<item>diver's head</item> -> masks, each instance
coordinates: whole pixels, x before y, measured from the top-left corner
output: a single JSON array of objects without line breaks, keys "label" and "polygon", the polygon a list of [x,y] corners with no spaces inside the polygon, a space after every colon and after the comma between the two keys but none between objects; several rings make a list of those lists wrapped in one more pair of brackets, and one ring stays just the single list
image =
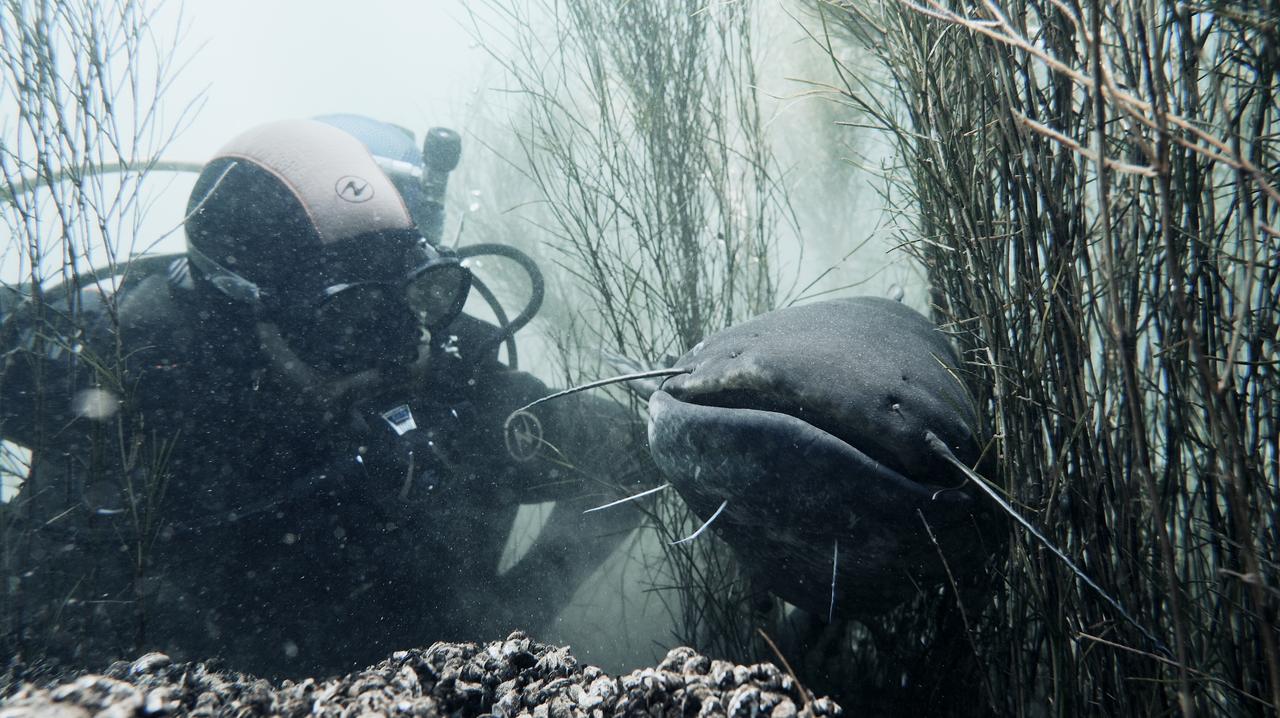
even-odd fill
[{"label": "diver's head", "polygon": [[185,226],[193,275],[233,301],[251,308],[260,321],[274,324],[291,349],[307,364],[329,373],[348,373],[370,368],[402,365],[414,361],[424,333],[446,327],[460,312],[470,286],[470,274],[456,259],[425,242],[395,185],[389,180],[359,139],[329,124],[307,120],[288,120],[255,127],[232,140],[205,166],[191,194]]},{"label": "diver's head", "polygon": [[375,161],[396,187],[418,227],[431,244],[439,245],[443,231],[444,198],[449,175],[457,166],[461,153],[461,140],[457,133],[447,128],[437,127],[428,130],[421,146],[417,144],[414,133],[406,128],[357,114],[341,113],[319,116],[313,119],[338,128],[360,140],[366,147]]}]

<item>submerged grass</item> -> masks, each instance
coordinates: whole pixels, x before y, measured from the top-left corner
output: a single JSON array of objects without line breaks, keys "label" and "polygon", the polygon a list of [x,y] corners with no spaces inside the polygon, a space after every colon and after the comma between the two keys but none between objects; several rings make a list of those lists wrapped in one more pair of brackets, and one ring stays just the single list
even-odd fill
[{"label": "submerged grass", "polygon": [[[125,349],[119,342],[118,288],[129,277],[129,257],[150,250],[139,229],[149,204],[141,186],[149,172],[166,167],[157,159],[191,117],[196,100],[166,115],[160,105],[180,64],[182,33],[166,36],[154,26],[162,5],[123,0],[106,4],[56,0],[8,0],[0,4],[0,103],[6,118],[0,125],[0,257],[18,276],[0,284],[0,378],[13,370],[31,381],[21,394],[31,398],[30,413],[0,413],[0,436],[19,437],[32,461],[21,469],[21,491],[0,505],[0,641],[10,655],[31,657],[46,651],[74,654],[87,639],[73,629],[70,606],[84,616],[98,604],[127,605],[127,642],[137,648],[147,640],[146,584],[152,572],[151,551],[160,525],[172,439],[147,426],[130,410],[132,379],[127,374]],[[106,480],[115,481],[128,502],[128,528],[114,539],[127,575],[122,585],[99,580],[99,568],[72,569],[64,556],[73,542],[45,538],[37,549],[37,534],[56,532],[59,519],[86,510],[86,488]],[[57,595],[31,596],[24,583],[36,562],[50,563],[50,545],[59,545],[62,580]],[[41,433],[78,411],[101,419],[82,441]],[[90,352],[81,345],[90,330],[86,302],[95,304],[115,341]],[[74,399],[87,406],[74,409],[68,387],[94,386]],[[5,481],[20,478],[6,455]]]},{"label": "submerged grass", "polygon": [[1160,2],[1013,2],[966,4],[932,2],[826,2],[817,6],[815,37],[827,46],[838,69],[848,52],[875,51],[882,63],[878,78],[843,72],[835,91],[861,123],[875,125],[894,141],[898,157],[887,192],[901,218],[903,244],[927,269],[935,312],[963,350],[1001,462],[999,481],[1014,504],[1159,640],[1153,641],[1018,528],[999,563],[1000,583],[994,598],[968,602],[972,662],[980,667],[992,710],[1007,715],[1109,715],[1274,713],[1280,705],[1280,579],[1276,564],[1280,547],[1280,356],[1280,103],[1280,12],[1274,3],[1239,5]]},{"label": "submerged grass", "polygon": [[[558,269],[578,288],[569,303],[577,309],[562,324],[577,330],[554,341],[568,356],[605,348],[656,367],[688,350],[710,333],[777,306],[796,291],[795,280],[782,276],[778,259],[781,237],[796,237],[795,218],[781,169],[770,145],[756,78],[755,15],[749,2],[707,5],[699,0],[613,1],[490,0],[475,16],[476,32],[504,68],[517,109],[511,124],[519,144],[510,160],[535,189],[534,215]],[[678,544],[702,525],[672,491],[644,502],[663,549],[661,561],[645,568],[655,580],[652,590],[675,621],[678,640],[724,656],[754,657],[763,647],[754,630],[752,592],[726,547],[709,536]],[[564,379],[574,385],[599,376],[598,362],[587,361],[587,376],[570,372]],[[565,366],[585,365],[566,356]]]}]

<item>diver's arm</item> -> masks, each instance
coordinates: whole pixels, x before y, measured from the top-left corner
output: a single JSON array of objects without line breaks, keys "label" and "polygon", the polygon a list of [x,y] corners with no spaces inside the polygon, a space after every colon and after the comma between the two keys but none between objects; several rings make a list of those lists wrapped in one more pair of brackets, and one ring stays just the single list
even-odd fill
[{"label": "diver's arm", "polygon": [[535,627],[554,617],[567,604],[582,583],[594,573],[640,523],[644,514],[634,506],[624,505],[589,514],[583,512],[638,491],[660,480],[648,454],[642,418],[633,409],[604,397],[578,393],[531,409],[542,428],[542,451],[522,465],[522,478],[529,501],[556,500],[551,514],[522,560],[500,579],[504,588],[502,594],[517,597],[503,604],[512,613],[497,618],[509,627]]},{"label": "diver's arm", "polygon": [[659,475],[648,453],[643,417],[637,409],[608,397],[582,393],[570,395],[538,406],[529,411],[537,418],[542,430],[540,449],[536,457],[526,463],[526,471],[532,475],[530,501],[560,500],[581,501],[597,506],[642,489]]}]

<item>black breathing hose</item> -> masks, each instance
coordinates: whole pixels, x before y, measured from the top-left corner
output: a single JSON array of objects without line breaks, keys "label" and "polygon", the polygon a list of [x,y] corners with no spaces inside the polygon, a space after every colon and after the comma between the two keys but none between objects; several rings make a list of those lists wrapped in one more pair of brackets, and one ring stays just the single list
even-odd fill
[{"label": "black breathing hose", "polygon": [[[186,254],[178,253],[154,255],[141,255],[117,263],[113,271],[111,267],[97,267],[79,271],[76,275],[42,290],[42,296],[55,296],[67,290],[69,282],[74,287],[81,287],[101,282],[116,277],[120,277],[121,284],[115,288],[118,293],[156,274],[167,272],[174,261],[185,258]],[[9,287],[22,298],[31,297],[31,283],[23,282]]]},{"label": "black breathing hose", "polygon": [[483,243],[456,248],[454,252],[461,259],[490,255],[503,257],[517,263],[528,275],[531,287],[529,298],[521,312],[509,322],[496,297],[483,282],[473,277],[473,285],[493,310],[501,326],[489,345],[484,347],[485,352],[506,342],[511,369],[518,368],[514,335],[530,322],[540,308],[545,296],[545,285],[543,275],[535,262],[528,255],[512,246],[495,243]]},{"label": "black breathing hose", "polygon": [[[473,275],[471,279],[471,285],[482,297],[493,311],[500,328],[505,331],[510,325],[505,310],[496,296],[481,279]],[[518,369],[518,360],[516,344],[512,333],[501,334],[496,341],[505,341],[508,352],[508,363],[512,369]]]}]

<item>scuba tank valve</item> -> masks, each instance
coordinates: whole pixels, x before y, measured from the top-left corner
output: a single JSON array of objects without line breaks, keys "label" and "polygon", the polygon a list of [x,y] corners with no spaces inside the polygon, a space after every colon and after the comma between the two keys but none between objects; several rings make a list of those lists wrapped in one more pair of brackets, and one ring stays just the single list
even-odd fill
[{"label": "scuba tank valve", "polygon": [[449,175],[457,166],[461,156],[461,139],[458,133],[448,128],[436,127],[427,131],[423,145],[423,155],[424,169],[421,179],[421,185],[425,199],[426,216],[420,229],[430,244],[439,245],[443,237],[444,203]]}]

